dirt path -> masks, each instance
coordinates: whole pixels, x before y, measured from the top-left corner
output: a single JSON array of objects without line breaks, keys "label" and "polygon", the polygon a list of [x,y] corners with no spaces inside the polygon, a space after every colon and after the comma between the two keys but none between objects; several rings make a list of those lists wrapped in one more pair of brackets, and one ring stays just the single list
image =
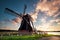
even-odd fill
[{"label": "dirt path", "polygon": [[53,36],[49,37],[43,37],[37,40],[60,40],[60,36]]}]

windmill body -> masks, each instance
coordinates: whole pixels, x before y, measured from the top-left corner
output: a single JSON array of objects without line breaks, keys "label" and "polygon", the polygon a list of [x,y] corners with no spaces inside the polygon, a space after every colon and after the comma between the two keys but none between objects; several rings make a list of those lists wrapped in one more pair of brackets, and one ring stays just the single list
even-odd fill
[{"label": "windmill body", "polygon": [[31,32],[32,31],[31,22],[30,24],[31,20],[31,16],[28,14],[24,15],[23,15],[22,19],[23,19],[21,23],[21,25],[19,29],[19,30],[23,30]]}]

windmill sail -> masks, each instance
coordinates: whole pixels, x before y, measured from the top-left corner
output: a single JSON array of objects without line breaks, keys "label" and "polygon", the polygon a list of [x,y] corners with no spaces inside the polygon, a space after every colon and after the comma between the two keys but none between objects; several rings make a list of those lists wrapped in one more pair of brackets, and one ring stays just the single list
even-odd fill
[{"label": "windmill sail", "polygon": [[24,9],[23,14],[25,14],[25,12],[27,7],[28,6],[24,5]]},{"label": "windmill sail", "polygon": [[12,10],[8,8],[5,8],[6,11],[10,12],[15,15],[17,16],[21,16],[19,14]]}]

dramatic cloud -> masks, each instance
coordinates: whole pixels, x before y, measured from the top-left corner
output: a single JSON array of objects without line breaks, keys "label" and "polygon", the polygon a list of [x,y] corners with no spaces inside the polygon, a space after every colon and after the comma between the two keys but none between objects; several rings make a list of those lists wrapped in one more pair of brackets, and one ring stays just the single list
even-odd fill
[{"label": "dramatic cloud", "polygon": [[36,20],[38,15],[39,11],[44,12],[45,15],[49,16],[58,17],[56,16],[60,15],[60,0],[40,0],[36,5],[36,7],[34,11],[33,13],[32,11],[32,15],[31,15],[34,20]]},{"label": "dramatic cloud", "polygon": [[[41,10],[41,11],[46,13],[46,15],[51,16],[56,15],[54,14],[58,14],[58,12],[60,12],[59,8],[60,10],[60,0],[43,0],[42,2],[38,2],[36,6],[36,10],[38,11]],[[40,1],[41,1],[42,0],[40,0]]]},{"label": "dramatic cloud", "polygon": [[[53,31],[54,30],[56,31],[56,30],[60,30],[60,27],[59,26],[60,26],[60,19],[58,17],[60,17],[60,0],[41,0],[36,4],[34,12],[31,12],[31,16],[32,17],[34,22],[39,22],[36,19],[39,19],[39,20],[41,24],[39,24],[38,26],[36,26],[36,28],[38,30],[50,31],[50,30]],[[41,15],[41,14],[43,14]],[[41,12],[42,12],[42,13]],[[40,17],[41,16],[41,17]],[[39,18],[38,18],[39,17]]]}]

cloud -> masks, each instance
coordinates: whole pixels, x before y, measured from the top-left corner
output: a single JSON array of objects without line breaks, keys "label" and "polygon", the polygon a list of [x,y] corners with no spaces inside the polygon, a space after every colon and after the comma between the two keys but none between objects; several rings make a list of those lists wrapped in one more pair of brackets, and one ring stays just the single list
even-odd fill
[{"label": "cloud", "polygon": [[59,16],[60,16],[60,12],[57,13],[59,14],[54,15],[55,18]]},{"label": "cloud", "polygon": [[48,31],[59,31],[60,29],[60,27],[58,26],[51,26],[50,24],[46,23],[47,24],[39,25],[38,24],[37,30]]},{"label": "cloud", "polygon": [[21,23],[22,19],[23,18],[16,17],[14,20],[13,18],[11,22],[14,24],[16,24]]},{"label": "cloud", "polygon": [[33,23],[34,22],[36,22],[37,17],[38,13],[32,13],[30,14],[32,18]]},{"label": "cloud", "polygon": [[60,22],[57,23],[60,25]]},{"label": "cloud", "polygon": [[60,8],[60,0],[44,0],[41,2],[40,3],[41,0],[37,3],[36,8],[37,11],[41,10],[41,11],[46,13],[46,15],[51,16],[52,16],[56,14],[59,14],[55,12],[60,12],[59,10]]},{"label": "cloud", "polygon": [[[42,18],[40,21],[43,23],[41,24],[36,27],[38,31],[39,30],[48,31],[56,31],[60,30],[60,19],[53,19],[47,22],[46,19],[47,18]],[[53,24],[56,23],[58,24]]]},{"label": "cloud", "polygon": [[45,15],[43,16],[52,16],[56,18],[57,17],[60,15],[60,0],[41,0],[36,4],[34,12],[30,12],[32,13],[31,16],[36,23],[36,20],[39,14],[37,14],[41,11],[42,13],[43,11]]},{"label": "cloud", "polygon": [[40,20],[42,23],[46,23],[46,21],[47,17],[45,16],[40,19]]},{"label": "cloud", "polygon": [[53,19],[55,20],[50,20],[50,22],[51,24],[55,23],[59,24],[60,23],[60,19]]},{"label": "cloud", "polygon": [[[37,19],[39,19],[38,23],[40,21],[41,24],[36,23],[39,25],[35,27],[37,28],[35,29],[40,30],[49,31],[60,30],[60,26],[59,28],[60,24],[60,19],[58,17],[60,14],[60,0],[41,0],[36,4],[34,12],[31,12],[31,16],[33,19],[33,21],[37,22],[36,18]],[[41,16],[42,17],[40,17],[40,16]],[[38,17],[39,17],[39,18],[38,18]]]},{"label": "cloud", "polygon": [[0,21],[0,29],[9,30],[18,30],[19,26],[20,28],[20,23],[21,19],[18,17],[13,20],[12,19],[10,20],[11,19],[6,19],[2,21]]}]

